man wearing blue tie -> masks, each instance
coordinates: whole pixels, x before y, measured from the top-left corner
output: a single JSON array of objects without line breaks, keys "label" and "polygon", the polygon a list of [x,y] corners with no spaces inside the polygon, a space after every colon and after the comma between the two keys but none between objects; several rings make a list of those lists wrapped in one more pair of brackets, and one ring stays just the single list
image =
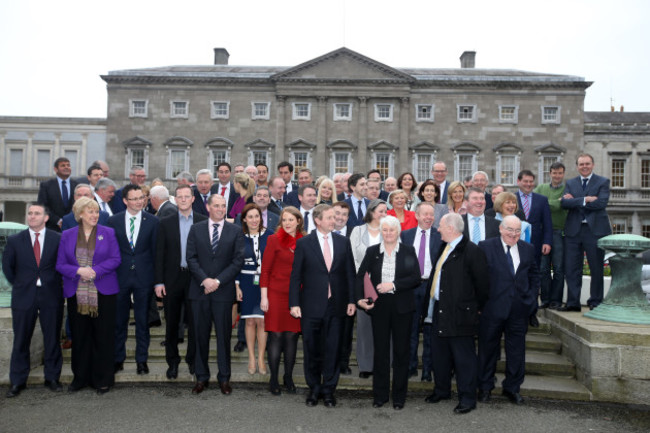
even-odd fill
[{"label": "man wearing blue tie", "polygon": [[591,310],[602,302],[603,296],[603,271],[604,251],[597,246],[597,240],[612,233],[611,226],[606,209],[609,199],[610,183],[609,179],[593,174],[594,161],[592,156],[588,154],[580,154],[577,159],[577,168],[580,175],[566,182],[565,192],[561,200],[561,207],[569,210],[565,225],[565,260],[566,278],[568,291],[566,305],[560,311],[581,311],[580,300],[582,285],[582,270],[583,256],[586,252],[591,274],[590,296],[587,303]]},{"label": "man wearing blue tie", "polygon": [[361,173],[355,173],[348,178],[348,188],[352,193],[350,197],[344,200],[350,207],[350,213],[348,221],[348,230],[351,231],[356,226],[363,225],[364,223],[363,218],[367,210],[367,206],[370,202],[365,197],[367,193],[367,189],[365,176]]}]

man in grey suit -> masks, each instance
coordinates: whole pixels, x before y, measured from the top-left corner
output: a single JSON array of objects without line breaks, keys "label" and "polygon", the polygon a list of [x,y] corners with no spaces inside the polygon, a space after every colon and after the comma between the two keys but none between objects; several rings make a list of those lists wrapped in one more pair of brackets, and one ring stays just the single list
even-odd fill
[{"label": "man in grey suit", "polygon": [[198,394],[209,386],[210,371],[208,365],[209,345],[212,323],[215,324],[217,340],[218,381],[221,392],[226,395],[231,394],[230,377],[230,347],[232,319],[232,306],[235,301],[235,279],[240,271],[244,261],[244,238],[241,228],[224,220],[227,210],[226,198],[219,194],[212,194],[208,200],[209,219],[198,223],[191,227],[187,242],[187,262],[192,276],[189,295],[194,323],[196,342],[195,371],[197,381],[191,393]]},{"label": "man in grey suit", "polygon": [[599,239],[612,233],[611,226],[606,209],[609,198],[610,186],[609,179],[593,174],[594,162],[593,157],[588,154],[580,154],[577,159],[577,168],[580,175],[567,181],[564,194],[561,200],[561,207],[569,210],[565,225],[565,263],[567,287],[568,289],[566,306],[559,310],[564,311],[581,311],[580,302],[580,297],[582,285],[582,269],[583,257],[586,252],[591,274],[590,296],[587,302],[590,309],[594,308],[602,302],[603,296],[603,271],[604,251],[596,245]]}]

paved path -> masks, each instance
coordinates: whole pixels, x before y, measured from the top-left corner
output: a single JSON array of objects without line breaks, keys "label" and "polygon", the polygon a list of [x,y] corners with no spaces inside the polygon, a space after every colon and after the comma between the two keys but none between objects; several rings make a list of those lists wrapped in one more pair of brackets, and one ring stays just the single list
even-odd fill
[{"label": "paved path", "polygon": [[296,395],[271,396],[263,385],[237,386],[231,396],[223,396],[215,386],[198,396],[192,395],[187,384],[161,384],[157,385],[121,385],[102,397],[90,390],[83,390],[75,394],[53,393],[40,386],[32,386],[15,399],[0,397],[0,433],[21,432],[213,432],[398,432],[402,433],[421,432],[508,432],[545,433],[616,432],[650,432],[650,406],[634,407],[593,403],[560,402],[528,399],[525,406],[517,407],[500,397],[495,397],[491,403],[479,405],[478,409],[467,415],[454,415],[455,401],[445,401],[435,405],[424,404],[424,394],[410,393],[404,410],[398,412],[389,407],[373,410],[371,395],[366,392],[338,392],[338,407],[327,410],[321,403],[313,409],[304,405],[304,390],[299,389]]}]

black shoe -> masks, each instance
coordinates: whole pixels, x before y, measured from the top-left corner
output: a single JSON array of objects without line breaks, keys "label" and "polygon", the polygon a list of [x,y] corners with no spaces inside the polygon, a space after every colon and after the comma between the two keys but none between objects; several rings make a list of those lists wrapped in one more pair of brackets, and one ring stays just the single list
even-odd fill
[{"label": "black shoe", "polygon": [[179,338],[178,341],[179,344],[184,343],[185,339],[184,341],[184,338]]},{"label": "black shoe", "polygon": [[359,377],[363,379],[367,379],[371,377],[373,374],[372,372],[362,371],[359,373]]},{"label": "black shoe", "polygon": [[245,343],[241,341],[238,341],[234,347],[234,352],[243,352],[245,348]]},{"label": "black shoe", "polygon": [[590,310],[593,310],[599,306],[599,304],[591,304],[588,306]]},{"label": "black shoe", "polygon": [[550,303],[548,302],[543,302],[539,307],[539,309],[545,309],[550,307]]},{"label": "black shoe", "polygon": [[297,389],[295,385],[291,376],[284,375],[284,387],[287,393],[292,394],[296,394]]},{"label": "black shoe", "polygon": [[425,398],[425,402],[428,403],[433,404],[438,403],[443,400],[448,400],[452,397],[443,397],[433,393]]},{"label": "black shoe", "polygon": [[169,366],[169,367],[167,370],[166,375],[168,379],[176,379],[178,376],[178,365],[177,363]]},{"label": "black shoe", "polygon": [[388,400],[381,401],[375,400],[373,402],[373,408],[379,408],[383,407],[384,404],[388,402]]},{"label": "black shoe", "polygon": [[454,409],[454,413],[459,414],[466,414],[470,412],[476,408],[476,405],[469,406],[465,406],[465,405],[459,403]]},{"label": "black shoe", "polygon": [[427,372],[423,371],[421,379],[422,382],[432,382],[432,376],[431,372]]},{"label": "black shoe", "polygon": [[145,362],[137,362],[137,374],[141,375],[142,374],[147,374],[149,373],[149,369],[147,363]]},{"label": "black shoe", "polygon": [[166,346],[166,340],[164,340],[160,342],[160,346]]},{"label": "black shoe", "polygon": [[116,373],[123,370],[124,369],[123,362],[116,362],[114,365],[114,373]]},{"label": "black shoe", "polygon": [[323,396],[323,400],[325,407],[330,408],[332,408],[336,406],[336,399],[333,394],[324,394]]},{"label": "black shoe", "polygon": [[581,312],[581,307],[579,306],[566,306],[558,308],[558,311],[565,312]]},{"label": "black shoe", "polygon": [[109,392],[110,391],[110,387],[104,387],[102,388],[98,388],[96,391],[97,394],[99,395],[103,395]]},{"label": "black shoe", "polygon": [[537,314],[533,314],[529,316],[529,325],[534,328],[538,328],[540,325],[539,321],[536,315]]},{"label": "black shoe", "polygon": [[555,302],[551,302],[548,308],[548,309],[553,310],[559,310],[562,306],[562,304],[560,303]]},{"label": "black shoe", "polygon": [[161,320],[156,320],[149,323],[149,328],[154,327],[160,327],[162,324]]},{"label": "black shoe", "polygon": [[306,402],[305,402],[308,407],[313,407],[317,405],[318,403],[318,396],[312,392],[310,391],[306,399]]},{"label": "black shoe", "polygon": [[78,391],[84,388],[86,386],[82,386],[74,384],[74,382],[68,386],[67,390],[69,393],[73,393]]},{"label": "black shoe", "polygon": [[8,391],[7,390],[6,397],[8,398],[12,398],[18,396],[22,390],[26,389],[26,384],[22,384],[20,385],[12,385]]},{"label": "black shoe", "polygon": [[419,374],[418,373],[417,368],[413,368],[415,369],[409,369],[408,378],[415,377]]},{"label": "black shoe", "polygon": [[194,375],[195,371],[195,368],[194,363],[188,363],[188,369],[190,374],[193,375]]},{"label": "black shoe", "polygon": [[502,395],[507,397],[511,402],[517,405],[521,405],[524,404],[524,400],[521,395],[518,392],[514,393],[506,390],[502,390]]},{"label": "black shoe", "polygon": [[402,410],[404,406],[404,403],[394,403],[393,406],[394,409],[397,410]]},{"label": "black shoe", "polygon": [[478,391],[478,395],[477,398],[479,402],[485,403],[491,400],[491,391],[489,390],[482,390],[482,389]]},{"label": "black shoe", "polygon": [[340,374],[345,375],[351,375],[352,373],[351,369],[349,367],[345,366],[346,367],[340,367]]},{"label": "black shoe", "polygon": [[271,382],[269,384],[269,390],[272,395],[277,396],[281,395],[281,389],[278,383],[276,381],[275,383]]},{"label": "black shoe", "polygon": [[57,380],[53,381],[45,380],[44,382],[44,386],[54,392],[60,392],[62,391],[62,387],[61,383]]}]

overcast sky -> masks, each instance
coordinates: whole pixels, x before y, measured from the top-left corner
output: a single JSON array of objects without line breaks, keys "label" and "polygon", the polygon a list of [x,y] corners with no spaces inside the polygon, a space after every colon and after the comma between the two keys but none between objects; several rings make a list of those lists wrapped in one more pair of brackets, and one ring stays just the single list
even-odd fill
[{"label": "overcast sky", "polygon": [[201,0],[170,1],[166,0],[114,0],[107,2],[83,0],[1,0],[0,8],[0,116],[106,117],[106,89],[100,75],[112,70],[172,65],[205,65],[213,63],[213,47],[224,47],[230,52],[230,65],[293,66],[344,46],[392,67],[456,68],[462,51],[476,50],[476,68],[514,69],[581,76],[594,83],[587,91],[585,106],[586,111],[609,111],[611,97],[616,108],[625,105],[625,111],[650,111],[650,90],[648,74],[650,70],[650,4],[648,0],[479,1],[399,0],[277,0]]}]

